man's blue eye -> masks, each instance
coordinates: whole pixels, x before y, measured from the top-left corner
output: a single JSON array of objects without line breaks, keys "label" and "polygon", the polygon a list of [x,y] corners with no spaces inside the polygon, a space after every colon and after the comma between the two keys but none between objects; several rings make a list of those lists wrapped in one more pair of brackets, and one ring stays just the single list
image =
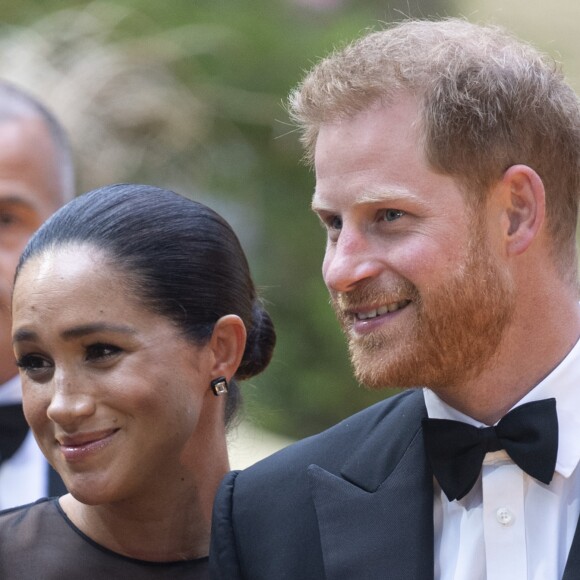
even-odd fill
[{"label": "man's blue eye", "polygon": [[329,221],[329,227],[334,230],[338,230],[342,229],[342,218],[339,216],[333,216]]}]

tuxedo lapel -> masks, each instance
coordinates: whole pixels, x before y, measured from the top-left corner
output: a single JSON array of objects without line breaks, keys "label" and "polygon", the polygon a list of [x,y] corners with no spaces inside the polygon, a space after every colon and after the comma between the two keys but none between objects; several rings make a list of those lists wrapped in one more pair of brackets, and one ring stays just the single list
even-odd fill
[{"label": "tuxedo lapel", "polygon": [[379,577],[396,580],[433,579],[433,498],[432,475],[426,460],[420,424],[421,418],[426,415],[422,393],[418,391],[409,395],[385,418],[372,428],[362,447],[344,464],[340,475],[333,474],[316,465],[308,467],[309,481],[318,521],[326,576],[328,580],[374,580]]}]

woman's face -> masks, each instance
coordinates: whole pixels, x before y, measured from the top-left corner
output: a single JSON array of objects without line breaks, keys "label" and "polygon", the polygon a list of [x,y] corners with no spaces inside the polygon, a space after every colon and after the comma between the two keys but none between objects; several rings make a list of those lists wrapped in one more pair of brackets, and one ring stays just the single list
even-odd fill
[{"label": "woman's face", "polygon": [[100,252],[92,248],[73,246],[52,251],[33,258],[23,267],[15,286],[13,300],[13,341],[22,381],[25,414],[45,455],[60,474],[75,497],[84,503],[95,504],[131,498],[141,493],[154,493],[168,481],[185,481],[187,477],[185,466],[188,462],[211,378],[209,348],[192,345],[167,318],[153,314],[136,301],[119,271],[108,263]]}]

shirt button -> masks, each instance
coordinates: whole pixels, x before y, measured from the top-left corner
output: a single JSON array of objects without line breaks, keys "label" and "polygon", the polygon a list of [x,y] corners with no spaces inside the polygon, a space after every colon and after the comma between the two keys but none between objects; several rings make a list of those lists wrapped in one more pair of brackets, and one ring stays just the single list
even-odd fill
[{"label": "shirt button", "polygon": [[512,512],[508,509],[504,507],[499,507],[496,512],[496,518],[499,524],[503,526],[509,526],[513,524],[514,520],[514,516]]}]

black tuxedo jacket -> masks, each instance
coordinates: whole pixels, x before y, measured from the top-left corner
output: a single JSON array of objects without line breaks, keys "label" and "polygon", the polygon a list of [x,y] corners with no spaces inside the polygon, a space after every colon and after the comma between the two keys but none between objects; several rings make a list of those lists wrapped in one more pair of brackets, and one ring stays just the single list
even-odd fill
[{"label": "black tuxedo jacket", "polygon": [[[211,580],[431,580],[434,574],[433,477],[424,452],[421,419],[427,415],[422,392],[417,390],[403,393],[371,407],[318,435],[294,444],[244,471],[230,473],[221,484],[214,508],[210,562]],[[568,560],[564,580],[580,579],[580,535],[577,531]]]}]

